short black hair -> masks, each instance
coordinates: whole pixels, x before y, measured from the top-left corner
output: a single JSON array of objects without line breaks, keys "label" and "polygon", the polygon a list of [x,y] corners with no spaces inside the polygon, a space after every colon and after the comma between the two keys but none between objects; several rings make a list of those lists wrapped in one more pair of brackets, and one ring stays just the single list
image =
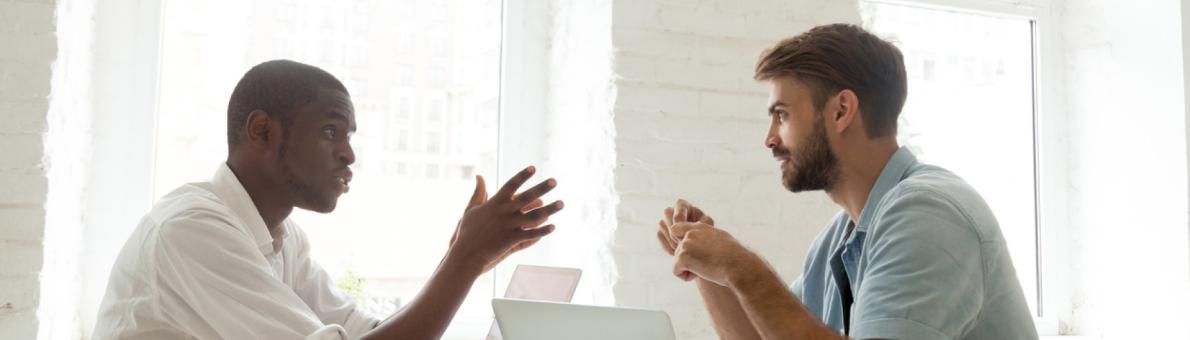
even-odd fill
[{"label": "short black hair", "polygon": [[231,95],[228,106],[227,134],[229,148],[240,143],[240,135],[245,125],[248,114],[255,110],[261,110],[282,121],[283,140],[288,138],[288,128],[293,125],[294,116],[292,111],[298,107],[314,100],[321,89],[337,90],[349,95],[344,85],[330,73],[317,67],[289,60],[272,60],[258,64],[247,71],[237,84]]}]

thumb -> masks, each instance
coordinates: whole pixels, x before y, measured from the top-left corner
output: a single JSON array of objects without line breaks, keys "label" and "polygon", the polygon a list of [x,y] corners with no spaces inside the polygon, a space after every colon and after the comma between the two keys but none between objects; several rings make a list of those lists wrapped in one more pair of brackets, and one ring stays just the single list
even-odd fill
[{"label": "thumb", "polygon": [[467,210],[484,203],[487,199],[486,186],[483,177],[480,175],[476,175],[476,186],[467,206]]}]

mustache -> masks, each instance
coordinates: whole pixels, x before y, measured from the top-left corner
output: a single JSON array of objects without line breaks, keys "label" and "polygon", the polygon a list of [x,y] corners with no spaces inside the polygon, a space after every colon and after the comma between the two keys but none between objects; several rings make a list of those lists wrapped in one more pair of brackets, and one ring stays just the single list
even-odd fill
[{"label": "mustache", "polygon": [[773,157],[789,157],[792,153],[786,148],[780,145],[776,146],[771,149],[772,151]]}]

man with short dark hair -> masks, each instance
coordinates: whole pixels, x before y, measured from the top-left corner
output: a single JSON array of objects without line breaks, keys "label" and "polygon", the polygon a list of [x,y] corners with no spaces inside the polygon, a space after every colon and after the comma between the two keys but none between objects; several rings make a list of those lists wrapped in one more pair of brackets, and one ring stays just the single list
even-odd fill
[{"label": "man with short dark hair", "polygon": [[356,124],[352,102],[345,87],[329,73],[312,66],[284,60],[261,63],[248,71],[234,89],[228,108],[228,156],[211,181],[185,185],[162,198],[144,218],[121,251],[114,266],[93,337],[100,339],[353,339],[357,338],[428,339],[440,337],[478,276],[487,271],[509,255],[529,246],[555,229],[544,222],[563,207],[561,200],[544,206],[539,198],[557,185],[551,178],[517,195],[517,189],[533,175],[531,166],[515,175],[489,199],[481,176],[450,241],[449,249],[422,292],[404,308],[383,322],[358,310],[346,294],[335,288],[328,274],[311,258],[307,236],[288,217],[295,207],[323,213],[334,211],[338,197],[348,191],[355,155],[350,143]]},{"label": "man with short dark hair", "polygon": [[792,192],[823,190],[844,210],[813,240],[801,275],[788,288],[763,260],[715,225],[713,218],[683,200],[665,211],[657,235],[664,250],[675,256],[674,275],[696,282],[722,339],[1037,339],[1037,334],[997,221],[979,194],[959,177],[944,169],[918,162],[908,149],[897,146],[896,123],[908,92],[903,57],[895,46],[853,25],[839,24],[816,27],[805,33],[783,41],[764,53],[757,65],[755,79],[771,85],[768,112],[772,122],[763,142],[780,164],[783,185]]}]

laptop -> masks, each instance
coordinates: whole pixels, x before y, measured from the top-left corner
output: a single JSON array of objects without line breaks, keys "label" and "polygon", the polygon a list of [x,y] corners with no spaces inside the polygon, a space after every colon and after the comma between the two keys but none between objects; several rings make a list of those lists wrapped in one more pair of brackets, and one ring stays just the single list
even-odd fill
[{"label": "laptop", "polygon": [[[506,298],[565,302],[569,302],[573,297],[582,273],[580,269],[526,265],[518,265],[514,271],[504,296]],[[501,332],[497,322],[493,320],[486,340],[502,340]]]},{"label": "laptop", "polygon": [[581,340],[675,340],[675,335],[668,315],[662,311],[629,308],[596,306],[551,302],[496,298],[492,300],[493,308],[505,340],[560,340],[564,339]]}]

